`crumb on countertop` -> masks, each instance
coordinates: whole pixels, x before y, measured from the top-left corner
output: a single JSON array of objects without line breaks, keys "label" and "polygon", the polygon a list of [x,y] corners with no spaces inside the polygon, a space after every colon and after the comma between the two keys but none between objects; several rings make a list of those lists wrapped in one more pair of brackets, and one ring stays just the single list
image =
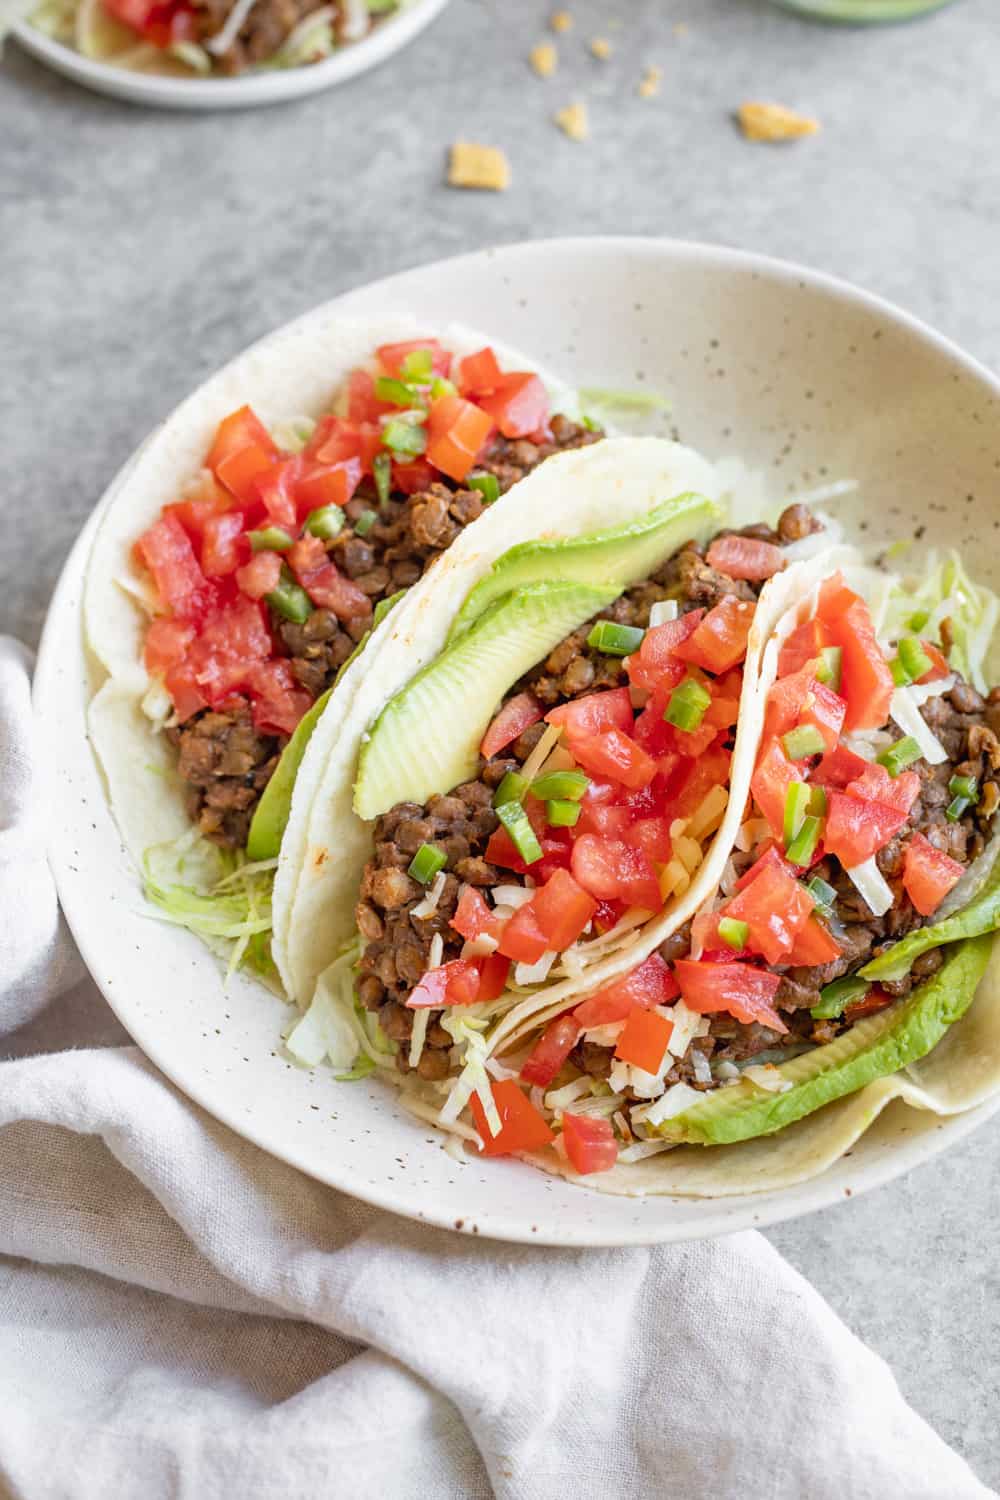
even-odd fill
[{"label": "crumb on countertop", "polygon": [[589,127],[585,103],[576,101],[556,112],[554,119],[559,128],[571,139],[578,142],[586,140],[589,134]]},{"label": "crumb on countertop", "polygon": [[550,25],[552,30],[558,33],[563,33],[569,31],[573,25],[573,18],[570,12],[565,10],[560,10],[552,14],[550,20]]},{"label": "crumb on countertop", "polygon": [[660,91],[660,86],[663,74],[662,68],[656,65],[649,65],[646,70],[638,86],[638,95],[643,98],[650,98],[656,96]]},{"label": "crumb on countertop", "polygon": [[454,187],[477,189],[492,191],[505,191],[510,185],[510,166],[507,156],[500,148],[467,142],[455,142],[450,149],[448,184]]},{"label": "crumb on countertop", "polygon": [[737,117],[744,136],[750,140],[764,142],[775,142],[799,138],[817,133],[820,128],[819,120],[800,114],[784,106],[772,103],[756,101],[746,101],[738,108]]},{"label": "crumb on countertop", "polygon": [[612,45],[606,38],[598,37],[592,40],[589,45],[589,49],[594,57],[599,60],[606,60],[611,56],[612,50]]},{"label": "crumb on countertop", "polygon": [[537,75],[544,78],[550,76],[555,72],[558,61],[558,55],[555,45],[548,42],[538,44],[529,52],[529,61],[532,68]]}]

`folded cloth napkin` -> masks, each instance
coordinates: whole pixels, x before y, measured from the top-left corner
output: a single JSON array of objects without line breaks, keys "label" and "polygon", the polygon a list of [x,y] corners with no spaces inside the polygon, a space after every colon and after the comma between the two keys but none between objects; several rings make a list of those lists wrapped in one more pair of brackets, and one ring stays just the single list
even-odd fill
[{"label": "folded cloth napkin", "polygon": [[683,1246],[605,1251],[507,1247],[419,1226],[362,1205],[267,1157],[184,1099],[128,1041],[77,964],[42,861],[41,774],[31,749],[26,654],[0,641],[0,1034],[0,1245],[0,1492],[28,1500],[169,1500],[374,1496],[382,1500],[675,1496],[680,1500],[972,1500],[993,1495],[902,1400],[889,1369],[848,1331],[821,1299],[755,1232]]}]

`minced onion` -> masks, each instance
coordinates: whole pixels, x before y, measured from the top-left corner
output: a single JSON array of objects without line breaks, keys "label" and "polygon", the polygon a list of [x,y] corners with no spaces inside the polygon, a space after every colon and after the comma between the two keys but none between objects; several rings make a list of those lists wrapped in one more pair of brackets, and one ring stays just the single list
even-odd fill
[{"label": "minced onion", "polygon": [[631,1115],[633,1122],[642,1121],[651,1126],[655,1126],[676,1115],[702,1100],[703,1094],[684,1083],[676,1083],[661,1096],[650,1104],[640,1106],[632,1110]]},{"label": "minced onion", "polygon": [[876,858],[873,854],[869,859],[845,871],[872,913],[877,916],[884,915],[893,905],[893,893],[877,866]]},{"label": "minced onion", "polygon": [[673,1029],[666,1050],[676,1058],[684,1057],[693,1038],[708,1034],[710,1027],[708,1019],[689,1009],[682,999],[678,999],[669,1011],[669,1016],[673,1024]]},{"label": "minced onion", "polygon": [[919,746],[923,757],[931,764],[940,764],[948,759],[946,750],[923,719],[908,687],[894,689],[890,703],[890,716],[904,734],[912,737]]},{"label": "minced onion", "polygon": [[714,1081],[709,1060],[701,1050],[693,1049],[691,1055],[691,1061],[695,1079],[701,1083],[709,1084]]},{"label": "minced onion", "polygon": [[429,948],[428,959],[428,968],[432,969],[441,965],[443,954],[443,936],[439,933],[435,933],[432,938]]},{"label": "minced onion", "polygon": [[446,884],[446,875],[443,869],[435,876],[431,886],[421,901],[413,909],[411,915],[420,918],[430,917],[435,913]]},{"label": "minced onion", "polygon": [[517,885],[499,885],[491,890],[495,905],[502,905],[516,909],[525,904],[532,899],[533,891]]},{"label": "minced onion", "polygon": [[595,1044],[603,1047],[614,1046],[625,1025],[624,1020],[605,1024],[591,1028],[584,1033],[587,1039]]},{"label": "minced onion", "polygon": [[679,607],[677,599],[670,599],[654,603],[650,608],[649,623],[651,628],[676,620],[679,615]]},{"label": "minced onion", "polygon": [[908,694],[918,708],[934,697],[950,692],[957,682],[957,675],[952,673],[945,677],[936,679],[925,684],[913,683],[907,689]]},{"label": "minced onion", "polygon": [[544,1094],[544,1107],[554,1112],[563,1110],[576,1101],[592,1093],[592,1080],[588,1075],[576,1079],[560,1088]]},{"label": "minced onion", "polygon": [[555,950],[546,950],[534,964],[521,963],[515,964],[514,975],[515,983],[519,985],[529,985],[543,983],[547,978],[554,962],[558,956]]},{"label": "minced onion", "polygon": [[637,1140],[619,1153],[618,1161],[628,1164],[635,1162],[647,1157],[672,1149],[674,1143],[663,1140]]}]

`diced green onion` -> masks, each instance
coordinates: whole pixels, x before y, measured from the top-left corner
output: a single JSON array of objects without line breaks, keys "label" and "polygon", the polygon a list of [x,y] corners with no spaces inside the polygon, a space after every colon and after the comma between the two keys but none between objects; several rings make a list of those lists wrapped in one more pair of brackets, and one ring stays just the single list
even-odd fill
[{"label": "diced green onion", "polygon": [[329,504],[311,512],[306,519],[305,528],[307,532],[324,540],[333,540],[343,528],[345,521],[343,508],[336,504]]},{"label": "diced green onion", "polygon": [[822,829],[822,822],[818,817],[806,816],[803,821],[795,837],[786,849],[786,857],[789,863],[802,867],[809,864],[815,853]]},{"label": "diced green onion", "polygon": [[741,951],[746,948],[749,934],[749,927],[747,922],[729,917],[724,917],[719,920],[718,933],[721,941],[728,947],[737,951]]},{"label": "diced green onion", "polygon": [[519,773],[510,771],[506,773],[496,789],[493,798],[493,805],[496,809],[508,802],[522,802],[528,788],[527,780]]},{"label": "diced green onion", "polygon": [[842,648],[834,646],[829,646],[821,649],[815,673],[817,681],[828,686],[834,692],[839,692],[841,683],[842,661]]},{"label": "diced green onion", "polygon": [[897,649],[899,659],[912,681],[916,681],[933,669],[933,663],[925,650],[921,641],[915,637],[905,637],[898,642]]},{"label": "diced green onion", "polygon": [[824,986],[820,992],[820,1002],[809,1012],[814,1019],[834,1019],[839,1017],[847,1007],[867,993],[870,985],[865,980],[854,977],[844,977]]},{"label": "diced green onion", "polygon": [[463,482],[467,489],[478,491],[482,496],[484,505],[489,505],[495,502],[499,496],[499,482],[495,474],[485,472],[471,472]]},{"label": "diced green onion", "polygon": [[579,803],[571,800],[561,799],[546,800],[545,808],[547,822],[554,827],[571,827],[575,825],[581,814],[581,808]]},{"label": "diced green onion", "polygon": [[408,868],[409,875],[422,884],[429,885],[447,862],[447,854],[438,846],[431,843],[423,843],[417,851]]},{"label": "diced green onion", "polygon": [[805,782],[792,782],[787,789],[784,808],[783,831],[783,841],[786,847],[791,844],[799,832],[805,819],[809,814],[809,806],[811,789]]},{"label": "diced green onion", "polygon": [[916,740],[910,736],[905,736],[879,753],[876,758],[878,763],[886,768],[892,777],[898,776],[905,768],[921,758],[922,752]]},{"label": "diced green onion", "polygon": [[288,568],[283,568],[282,575],[276,588],[266,595],[267,602],[278,614],[295,623],[303,623],[312,614],[313,606],[307,593],[298,584]]},{"label": "diced green onion", "polygon": [[378,500],[380,507],[384,507],[390,498],[391,484],[391,459],[388,453],[378,453],[373,460],[373,472]]},{"label": "diced green onion", "polygon": [[293,539],[289,533],[280,527],[269,527],[259,530],[247,532],[253,552],[272,551],[281,552],[286,551],[293,545]]},{"label": "diced green onion", "polygon": [[448,379],[438,376],[433,379],[430,389],[430,393],[433,400],[437,400],[446,396],[453,396],[458,393],[456,385]]},{"label": "diced green onion", "polygon": [[977,778],[969,775],[955,775],[949,780],[948,791],[954,797],[966,798],[970,803],[978,802],[979,792]]},{"label": "diced green onion", "polygon": [[807,724],[797,726],[782,736],[782,742],[788,757],[795,762],[823,752],[825,748],[825,739],[817,726]]},{"label": "diced green onion", "polygon": [[521,859],[529,865],[541,858],[542,850],[524,807],[517,801],[511,801],[503,804],[497,808],[497,816],[509,835]]},{"label": "diced green onion", "polygon": [[827,793],[825,788],[819,785],[810,785],[809,791],[808,814],[823,818],[827,812]]},{"label": "diced green onion", "polygon": [[542,801],[557,800],[566,800],[579,801],[589,786],[589,779],[583,771],[571,769],[546,773],[532,781],[531,789],[532,795]]},{"label": "diced green onion", "polygon": [[805,884],[806,889],[817,908],[823,911],[832,911],[837,895],[836,890],[827,882],[818,876],[812,876]]},{"label": "diced green onion", "polygon": [[967,810],[971,804],[968,798],[961,796],[955,796],[948,806],[945,815],[948,820],[952,822],[957,822]]},{"label": "diced green onion", "polygon": [[685,732],[692,732],[698,728],[711,702],[710,693],[695,678],[686,678],[671,694],[663,714],[664,721]]},{"label": "diced green onion", "polygon": [[586,430],[594,432],[599,432],[603,430],[598,422],[594,419],[586,414],[582,414],[580,418],[580,423]]},{"label": "diced green onion", "polygon": [[908,628],[913,631],[917,632],[925,627],[929,618],[929,612],[926,610],[919,610],[912,615],[907,622]]},{"label": "diced green onion", "polygon": [[630,655],[641,645],[645,632],[640,627],[626,626],[607,620],[600,620],[592,629],[587,638],[587,645],[605,654],[622,657]]},{"label": "diced green onion", "polygon": [[432,352],[428,347],[413,350],[406,354],[401,363],[401,373],[406,381],[422,384],[426,384],[431,380],[433,372],[433,357]]},{"label": "diced green onion", "polygon": [[357,535],[361,537],[367,536],[373,528],[377,519],[377,514],[375,510],[365,510],[357,519],[354,523],[354,530]]},{"label": "diced green onion", "polygon": [[419,408],[423,405],[420,393],[398,379],[382,376],[375,380],[375,394],[378,400],[405,409]]},{"label": "diced green onion", "polygon": [[894,684],[898,687],[906,686],[910,684],[912,680],[900,658],[897,656],[889,660],[888,665]]},{"label": "diced green onion", "polygon": [[382,430],[381,439],[382,445],[396,452],[418,457],[425,451],[427,444],[427,435],[423,426],[417,423],[407,421],[400,417],[393,417],[386,422]]}]

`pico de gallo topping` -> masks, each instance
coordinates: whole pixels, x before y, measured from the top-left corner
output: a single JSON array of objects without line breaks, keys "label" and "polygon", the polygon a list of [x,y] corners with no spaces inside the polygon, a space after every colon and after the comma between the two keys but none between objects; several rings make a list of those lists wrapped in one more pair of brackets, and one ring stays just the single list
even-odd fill
[{"label": "pico de gallo topping", "polygon": [[501,493],[552,452],[593,441],[601,434],[552,412],[543,382],[533,372],[503,371],[491,348],[459,359],[434,338],[382,345],[368,367],[352,370],[332,412],[298,444],[278,440],[248,405],[226,416],[214,434],[201,476],[138,538],[133,552],[154,588],[158,610],[145,635],[145,663],[151,677],[162,683],[173,710],[169,732],[178,744],[180,774],[192,789],[191,806],[201,831],[219,843],[242,847],[252,814],[285,742],[371,628],[374,608],[418,580],[430,562]]}]

